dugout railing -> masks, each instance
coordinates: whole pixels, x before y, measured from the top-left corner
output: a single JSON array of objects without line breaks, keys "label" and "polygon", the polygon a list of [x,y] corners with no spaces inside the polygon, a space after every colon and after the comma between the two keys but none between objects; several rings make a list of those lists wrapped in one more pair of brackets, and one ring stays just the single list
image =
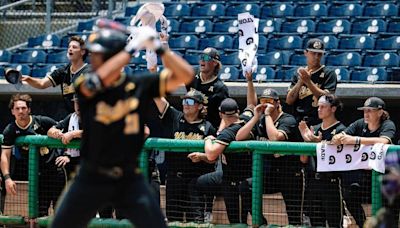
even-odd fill
[{"label": "dugout railing", "polygon": [[[232,142],[223,153],[238,153],[252,151],[252,223],[254,227],[262,224],[263,173],[263,155],[268,154],[303,155],[315,156],[316,152],[316,143],[284,142],[253,141],[244,141],[240,142]],[[61,141],[44,136],[26,136],[17,138],[16,145],[29,145],[28,193],[28,217],[0,215],[0,224],[8,225],[29,224],[33,228],[37,223],[41,226],[45,226],[49,223],[49,218],[38,218],[38,192],[39,148],[45,146],[49,148],[79,148],[80,140],[75,140],[67,145],[62,144]],[[166,151],[183,152],[187,152],[204,151],[204,142],[200,140],[176,140],[156,138],[148,138],[144,146],[143,151],[140,156],[139,162],[145,176],[148,176],[148,152],[154,149]],[[382,204],[380,176],[378,172],[372,171],[371,188],[371,206],[373,216],[378,210]],[[122,227],[130,227],[129,222],[125,221],[118,221],[107,219],[100,220],[95,218],[91,223],[90,227]],[[392,145],[388,148],[388,153],[400,150],[400,146]],[[3,135],[0,135],[0,143],[3,143]]]}]

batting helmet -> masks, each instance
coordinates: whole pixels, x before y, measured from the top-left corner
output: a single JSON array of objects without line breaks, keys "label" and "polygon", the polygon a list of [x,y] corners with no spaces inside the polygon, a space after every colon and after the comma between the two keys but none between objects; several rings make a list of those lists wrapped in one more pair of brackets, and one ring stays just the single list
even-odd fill
[{"label": "batting helmet", "polygon": [[126,34],[123,33],[119,31],[110,29],[100,29],[100,30],[93,32],[88,38],[87,47],[89,51],[103,53],[104,57],[104,61],[110,58],[114,55],[123,50],[126,44],[126,40],[127,38]]}]

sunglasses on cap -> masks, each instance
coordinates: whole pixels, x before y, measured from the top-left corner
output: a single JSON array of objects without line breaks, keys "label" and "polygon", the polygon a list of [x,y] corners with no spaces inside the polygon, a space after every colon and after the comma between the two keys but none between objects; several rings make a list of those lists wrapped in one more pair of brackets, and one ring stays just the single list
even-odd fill
[{"label": "sunglasses on cap", "polygon": [[275,99],[271,98],[261,98],[260,101],[261,104],[270,103],[270,104],[274,104]]},{"label": "sunglasses on cap", "polygon": [[200,57],[200,61],[201,60],[206,62],[213,61],[213,59],[210,55],[206,54],[202,54]]},{"label": "sunglasses on cap", "polygon": [[186,98],[182,100],[182,105],[185,105],[192,106],[197,102],[193,99],[191,98]]}]

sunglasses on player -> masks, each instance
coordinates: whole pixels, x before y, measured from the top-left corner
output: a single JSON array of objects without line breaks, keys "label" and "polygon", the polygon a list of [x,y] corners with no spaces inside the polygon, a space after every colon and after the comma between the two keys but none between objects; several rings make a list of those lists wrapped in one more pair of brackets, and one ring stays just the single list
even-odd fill
[{"label": "sunglasses on player", "polygon": [[197,102],[193,99],[191,98],[186,98],[182,100],[182,105],[185,105],[192,106]]},{"label": "sunglasses on player", "polygon": [[200,61],[201,60],[206,62],[213,61],[213,59],[210,55],[204,54],[203,53],[200,57]]}]

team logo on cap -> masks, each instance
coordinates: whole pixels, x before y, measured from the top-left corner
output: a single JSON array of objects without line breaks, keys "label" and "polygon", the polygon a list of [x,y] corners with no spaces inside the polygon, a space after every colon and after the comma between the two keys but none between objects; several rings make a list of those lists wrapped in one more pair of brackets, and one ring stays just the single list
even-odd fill
[{"label": "team logo on cap", "polygon": [[89,42],[91,43],[95,40],[97,39],[98,35],[97,33],[94,33],[90,34],[90,35],[88,39]]},{"label": "team logo on cap", "polygon": [[264,95],[268,96],[272,94],[272,91],[270,89],[266,89],[263,94]]},{"label": "team logo on cap", "polygon": [[318,49],[322,49],[322,43],[318,41],[316,41],[315,43],[314,41],[313,48]]},{"label": "team logo on cap", "polygon": [[364,104],[364,106],[369,106],[371,103],[371,99],[367,99]]}]

